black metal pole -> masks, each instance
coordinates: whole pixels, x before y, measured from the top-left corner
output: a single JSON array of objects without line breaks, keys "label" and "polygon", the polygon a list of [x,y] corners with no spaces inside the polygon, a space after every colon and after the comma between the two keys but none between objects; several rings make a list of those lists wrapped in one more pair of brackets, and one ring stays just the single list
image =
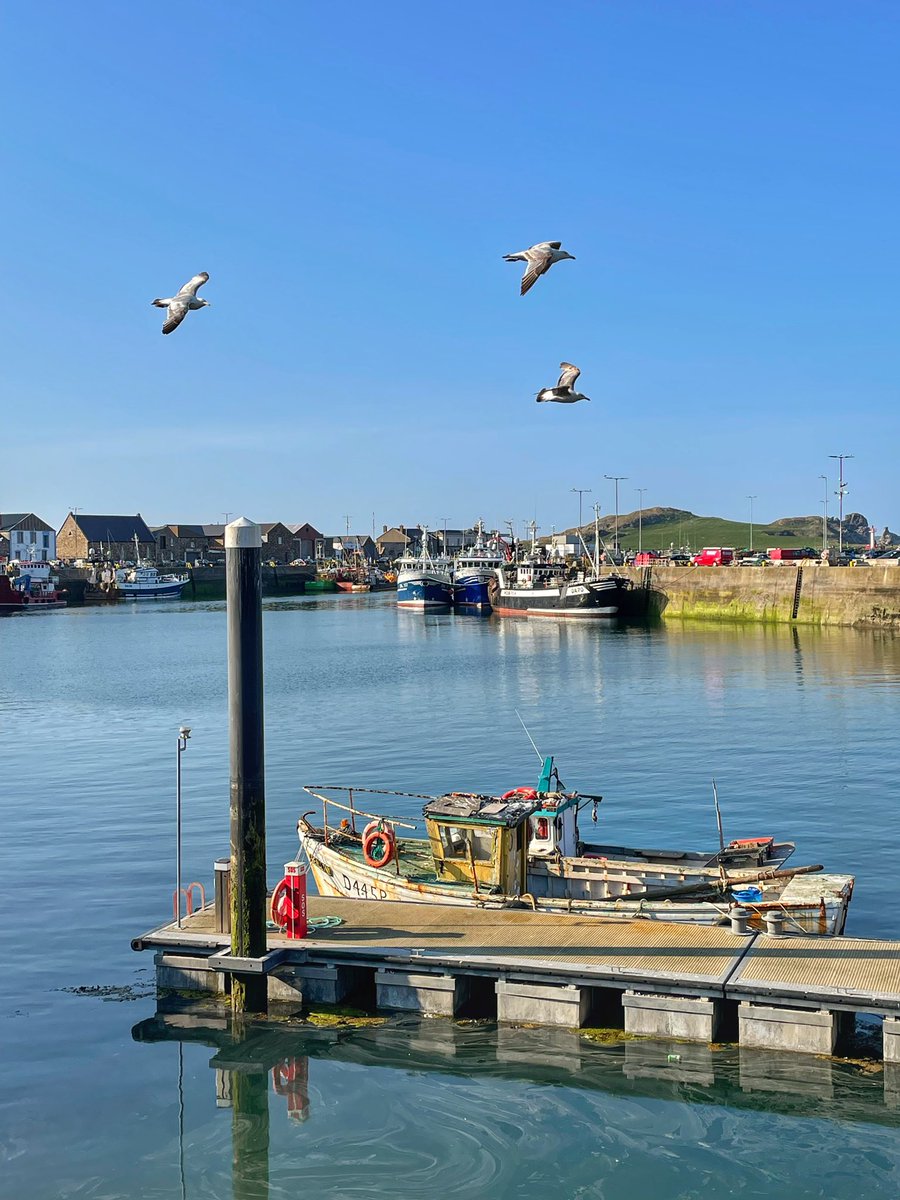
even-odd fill
[{"label": "black metal pole", "polygon": [[[266,953],[266,866],[261,575],[261,527],[242,517],[225,527],[230,753],[231,901],[231,950],[235,957],[260,957]],[[264,1013],[267,1008],[267,982],[264,975],[232,975],[232,1008],[235,1013]]]}]

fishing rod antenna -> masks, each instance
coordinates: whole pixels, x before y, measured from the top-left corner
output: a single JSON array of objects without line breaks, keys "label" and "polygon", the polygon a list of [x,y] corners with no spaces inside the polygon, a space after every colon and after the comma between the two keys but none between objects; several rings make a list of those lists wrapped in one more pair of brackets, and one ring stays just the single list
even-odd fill
[{"label": "fishing rod antenna", "polygon": [[514,709],[516,715],[519,720],[526,735],[540,762],[543,764],[544,758],[535,743],[518,709]]}]

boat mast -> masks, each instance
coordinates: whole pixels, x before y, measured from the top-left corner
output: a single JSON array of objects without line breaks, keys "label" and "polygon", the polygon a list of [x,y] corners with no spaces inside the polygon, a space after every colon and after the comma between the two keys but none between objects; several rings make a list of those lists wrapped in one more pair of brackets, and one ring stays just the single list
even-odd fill
[{"label": "boat mast", "polygon": [[600,573],[600,552],[599,547],[600,543],[599,534],[599,517],[600,505],[598,503],[594,505],[594,535],[595,539],[594,548],[594,569],[595,577],[599,577]]}]

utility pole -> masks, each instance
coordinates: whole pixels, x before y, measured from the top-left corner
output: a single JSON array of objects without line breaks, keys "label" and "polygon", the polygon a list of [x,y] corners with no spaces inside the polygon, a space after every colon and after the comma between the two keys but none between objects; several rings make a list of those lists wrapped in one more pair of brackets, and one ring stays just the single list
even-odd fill
[{"label": "utility pole", "polygon": [[618,517],[619,513],[618,498],[618,486],[619,482],[627,479],[629,477],[603,475],[607,480],[614,481],[615,487],[615,515],[614,538],[614,548],[617,556],[619,549],[618,532]]},{"label": "utility pole", "polygon": [[748,495],[747,498],[749,501],[750,508],[749,521],[749,550],[752,555],[753,549],[753,501],[758,497],[755,495]]},{"label": "utility pole", "polygon": [[827,548],[827,523],[828,501],[828,477],[824,474],[820,474],[819,478],[824,481],[823,515],[822,534],[822,547],[823,555]]},{"label": "utility pole", "polygon": [[643,507],[643,495],[647,489],[646,487],[635,488],[639,495],[639,544],[638,553],[642,553],[642,529]]},{"label": "utility pole", "polygon": [[224,511],[221,515],[223,515],[224,519],[224,524],[227,525],[229,521],[232,514],[228,511]]},{"label": "utility pole", "polygon": [[[262,613],[261,594],[261,527],[245,518],[239,518],[225,528],[230,766],[231,890],[231,954],[238,958],[262,958],[266,952],[266,925],[267,913],[264,750]],[[236,1015],[267,1012],[267,980],[265,974],[232,974],[232,1013]]]},{"label": "utility pole", "polygon": [[583,495],[591,493],[592,489],[578,488],[574,487],[570,490],[573,492],[577,492],[579,496],[579,533],[582,525],[582,505]]},{"label": "utility pole", "polygon": [[847,490],[847,486],[844,481],[843,472],[843,462],[853,458],[854,456],[850,454],[839,454],[835,455],[829,455],[830,458],[839,460],[839,488],[837,493],[839,497],[839,555],[842,556],[843,552],[843,502],[844,496]]}]

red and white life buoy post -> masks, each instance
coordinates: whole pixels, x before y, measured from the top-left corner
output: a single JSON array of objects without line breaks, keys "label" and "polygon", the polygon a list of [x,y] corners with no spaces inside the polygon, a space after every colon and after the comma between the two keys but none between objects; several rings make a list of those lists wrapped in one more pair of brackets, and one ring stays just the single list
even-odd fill
[{"label": "red and white life buoy post", "polygon": [[284,865],[285,874],[274,890],[271,899],[271,920],[280,927],[289,939],[301,939],[307,936],[308,930],[306,864],[295,860]]}]

